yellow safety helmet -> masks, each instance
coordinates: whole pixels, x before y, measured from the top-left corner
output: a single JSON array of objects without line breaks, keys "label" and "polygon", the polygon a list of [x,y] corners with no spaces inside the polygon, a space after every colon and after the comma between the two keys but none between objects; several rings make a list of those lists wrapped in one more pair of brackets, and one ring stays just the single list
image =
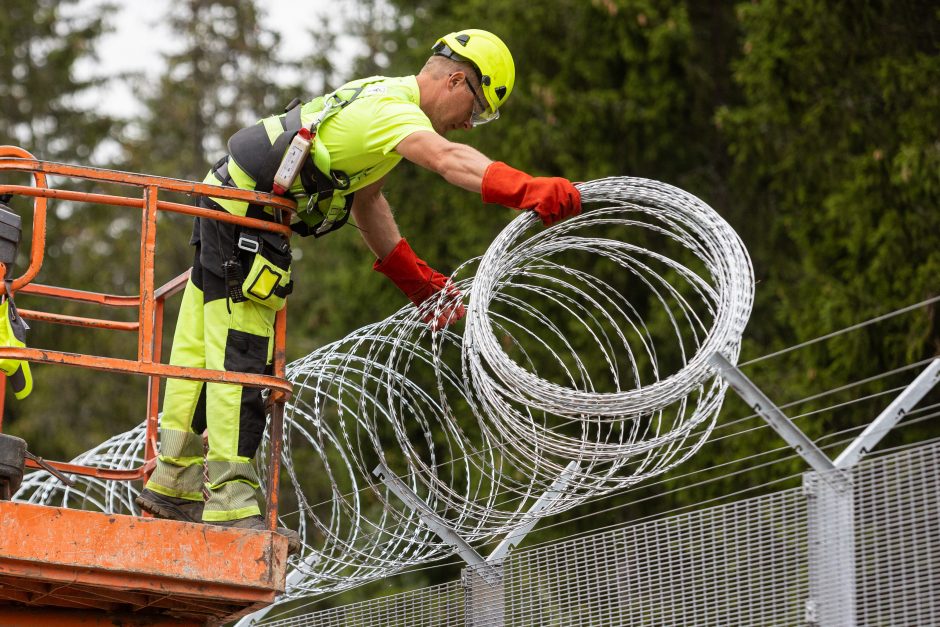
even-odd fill
[{"label": "yellow safety helmet", "polygon": [[488,122],[499,118],[499,108],[506,100],[513,89],[515,74],[514,63],[509,49],[499,37],[485,30],[467,29],[448,34],[440,38],[432,48],[433,54],[447,57],[457,61],[468,62],[476,69],[488,110],[474,119],[475,124]]}]

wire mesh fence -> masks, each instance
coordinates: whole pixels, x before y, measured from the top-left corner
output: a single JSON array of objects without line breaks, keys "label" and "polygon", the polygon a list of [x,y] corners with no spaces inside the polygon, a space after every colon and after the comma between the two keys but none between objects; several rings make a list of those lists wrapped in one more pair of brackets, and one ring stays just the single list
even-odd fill
[{"label": "wire mesh fence", "polygon": [[314,625],[352,627],[365,627],[379,625],[386,627],[438,627],[448,625],[466,625],[464,588],[459,581],[439,585],[325,610],[312,614],[268,622],[264,625],[274,624],[283,627]]},{"label": "wire mesh fence", "polygon": [[613,625],[672,626],[751,625],[755,626],[834,625],[899,626],[940,625],[940,443],[931,443],[865,461],[852,472],[852,488],[845,495],[834,493],[816,473],[807,473],[803,487],[636,524],[514,553],[497,566],[502,582],[494,585],[472,569],[466,569],[461,581],[280,620],[270,620],[267,625],[334,627],[427,625],[436,627]]},{"label": "wire mesh fence", "polygon": [[940,444],[886,457],[861,466],[855,476],[855,560],[858,624],[867,626],[940,625]]},{"label": "wire mesh fence", "polygon": [[[505,625],[626,625],[700,624],[717,625],[740,624],[760,613],[759,624],[792,624],[794,601],[806,592],[806,580],[800,569],[801,556],[805,553],[805,510],[800,507],[800,490],[791,490],[751,501],[735,503],[654,521],[517,554],[504,565]],[[750,593],[765,599],[761,608],[748,607],[739,600]],[[774,577],[769,565],[773,559],[787,571],[785,577]]]}]

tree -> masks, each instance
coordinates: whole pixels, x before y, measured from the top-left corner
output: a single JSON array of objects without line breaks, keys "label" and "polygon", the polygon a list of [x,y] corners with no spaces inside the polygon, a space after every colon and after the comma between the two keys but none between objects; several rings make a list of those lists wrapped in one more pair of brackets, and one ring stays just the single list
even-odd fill
[{"label": "tree", "polygon": [[[936,295],[938,174],[937,129],[937,12],[926,3],[824,5],[808,2],[733,3],[643,2],[604,0],[542,4],[422,1],[392,3],[399,12],[377,25],[386,35],[373,39],[360,73],[411,74],[419,69],[435,40],[444,33],[482,23],[505,39],[516,59],[517,83],[499,123],[455,139],[473,144],[489,155],[536,174],[561,175],[577,180],[616,175],[644,176],[679,185],[709,202],[741,233],[758,271],[757,305],[746,336],[744,358],[754,357],[849,325],[893,307]],[[936,354],[939,343],[934,309],[892,322],[887,333],[863,332],[767,364],[755,379],[782,403]],[[404,163],[389,179],[386,192],[404,232],[427,259],[445,268],[481,252],[511,214],[497,208],[481,209],[478,198],[447,185],[435,175]],[[679,473],[769,449],[763,430],[700,454]],[[816,437],[865,422],[873,416],[872,406],[855,406],[812,422],[808,431]],[[695,493],[683,490],[661,503],[664,508],[736,490],[728,481]],[[731,394],[725,415],[731,419],[751,413]],[[756,483],[782,472],[777,467],[748,475]],[[357,299],[345,299],[344,311],[358,311]],[[638,511],[629,508],[611,516],[630,516]],[[800,411],[832,404],[830,399]],[[684,485],[680,477],[665,488]]]},{"label": "tree", "polygon": [[[146,113],[138,120],[130,120],[118,138],[124,151],[111,166],[120,169],[201,181],[210,164],[225,152],[225,140],[236,130],[281,107],[290,89],[277,85],[277,36],[261,27],[257,5],[249,0],[195,0],[173,4],[168,17],[173,31],[184,34],[184,48],[167,56],[167,69],[153,87],[140,87],[145,96]],[[69,457],[144,419],[145,378],[39,365],[35,394],[17,407],[16,429],[44,455],[55,458]],[[140,241],[140,212],[131,209],[55,202],[50,218],[46,263],[39,278],[40,282],[112,294],[139,293],[137,263]],[[31,346],[134,359],[137,342],[128,334],[37,324],[28,341]],[[41,2],[32,15],[25,4],[17,5],[11,29],[49,23],[40,33],[49,40],[26,49],[92,51],[94,29],[90,26],[69,36],[74,26],[54,26],[60,4]],[[159,222],[157,285],[186,270],[193,258],[188,244],[191,219],[163,214]],[[24,306],[70,314],[122,320],[136,320],[136,310],[106,310],[73,304],[37,303],[23,295]],[[61,159],[86,164],[91,145],[84,150],[62,146]],[[98,122],[85,123],[78,113],[68,124],[87,134]],[[64,53],[59,53],[52,80],[67,75]],[[97,185],[94,191],[138,195],[133,189]],[[169,349],[175,300],[167,312],[165,351]],[[37,90],[35,102],[22,105],[24,112],[39,107],[42,100]],[[59,86],[68,95],[77,91],[64,82]],[[79,24],[101,24],[85,17]],[[69,429],[55,428],[68,418]],[[189,198],[162,197],[191,203]],[[34,125],[46,133],[46,124]],[[38,66],[52,61],[34,62]]]},{"label": "tree", "polygon": [[[12,0],[4,4],[5,14],[0,27],[0,143],[18,144],[41,159],[86,163],[98,157],[97,149],[106,142],[117,122],[95,110],[93,98],[108,77],[79,78],[81,63],[94,63],[97,43],[107,29],[106,16],[112,7],[98,4],[79,15],[75,0],[42,0],[35,2]],[[106,411],[89,389],[75,389],[72,396],[60,393],[75,370],[34,365],[36,388],[33,395],[23,402],[8,401],[6,427],[29,441],[32,449],[42,454],[59,456],[78,453],[101,439],[106,432],[86,429],[81,416],[94,416],[99,422]],[[46,219],[49,235],[45,264],[36,282],[55,283],[69,275],[70,268],[64,258],[67,251],[94,248],[100,240],[84,223],[69,221],[75,206],[66,202],[52,202]],[[34,322],[28,344],[66,350],[58,339],[63,336],[63,328]],[[23,242],[29,242],[32,200],[15,197],[10,205],[24,218]],[[50,301],[23,297],[17,299],[21,307],[51,310]],[[13,275],[25,268],[29,245],[23,244]],[[73,181],[56,181],[56,185],[88,190],[88,186]],[[87,282],[77,285],[66,280],[66,286],[90,289]],[[84,395],[90,397],[82,409],[75,402]],[[95,333],[83,339],[86,348],[94,341]],[[69,419],[76,421],[77,429],[68,429]]]},{"label": "tree", "polygon": [[143,87],[143,98],[147,111],[141,120],[131,125],[124,137],[126,156],[123,165],[129,169],[179,178],[201,180],[210,164],[226,152],[225,141],[236,131],[270,112],[279,111],[291,97],[292,89],[279,86],[278,79],[286,64],[278,59],[279,34],[262,27],[258,5],[252,0],[187,0],[173,3],[168,16],[169,28],[182,39],[182,49],[165,55],[166,70],[153,86]]},{"label": "tree", "polygon": [[[760,342],[764,352],[842,328],[900,306],[936,296],[940,257],[936,239],[940,229],[940,151],[935,137],[940,117],[936,104],[940,95],[939,22],[937,8],[925,2],[877,3],[855,2],[832,5],[798,1],[739,5],[738,16],[743,32],[741,52],[733,65],[743,102],[720,110],[717,117],[735,163],[732,172],[739,205],[751,215],[750,239],[761,285],[752,342]],[[867,330],[847,334],[772,366],[789,375],[777,377],[777,387],[790,396],[825,389],[935,355],[940,347],[935,305]],[[842,423],[818,422],[819,433],[859,423],[861,416],[847,416]]]},{"label": "tree", "polygon": [[97,5],[79,15],[75,9],[76,0],[7,0],[4,4],[4,18],[0,24],[0,144],[19,144],[40,158],[88,160],[113,127],[115,121],[98,113],[89,99],[90,93],[106,81],[103,77],[77,78],[79,64],[95,58],[95,45],[107,28],[105,17],[110,10],[109,5]]}]

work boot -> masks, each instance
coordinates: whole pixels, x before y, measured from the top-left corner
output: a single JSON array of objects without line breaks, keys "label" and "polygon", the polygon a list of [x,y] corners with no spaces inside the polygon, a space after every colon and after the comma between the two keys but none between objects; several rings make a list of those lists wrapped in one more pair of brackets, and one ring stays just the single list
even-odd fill
[{"label": "work boot", "polygon": [[167,496],[144,488],[135,500],[138,506],[158,518],[189,522],[202,523],[202,515],[204,507],[204,502],[176,497]]},{"label": "work boot", "polygon": [[[244,518],[227,521],[206,521],[210,524],[232,528],[250,529],[254,530],[269,531],[266,523],[263,517],[259,515],[255,515]],[[276,532],[288,539],[288,555],[293,555],[299,553],[301,549],[301,543],[299,535],[296,531],[283,527],[277,527]]]}]

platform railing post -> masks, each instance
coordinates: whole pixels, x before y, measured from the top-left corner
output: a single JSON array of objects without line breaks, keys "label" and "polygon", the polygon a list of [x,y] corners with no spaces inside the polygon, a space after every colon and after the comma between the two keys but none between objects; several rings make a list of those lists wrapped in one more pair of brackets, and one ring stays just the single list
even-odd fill
[{"label": "platform railing post", "polygon": [[271,407],[270,434],[271,448],[267,474],[268,480],[266,503],[266,521],[268,529],[275,531],[278,526],[280,463],[283,445],[283,425],[284,403],[281,401],[273,403]]},{"label": "platform railing post", "polygon": [[[269,529],[273,531],[277,529],[279,504],[280,472],[281,456],[283,446],[283,419],[286,399],[277,394],[271,405],[270,435],[271,451],[268,463],[268,485],[266,509],[266,521]],[[275,318],[274,331],[273,370],[274,376],[281,378],[286,377],[286,307],[278,311]]]},{"label": "platform railing post", "polygon": [[[159,417],[159,398],[161,387],[161,377],[152,375],[148,380],[145,449],[145,462],[154,458],[157,454],[155,443],[158,437]],[[153,361],[160,362],[162,358],[162,341],[165,305],[164,298],[157,298],[155,302],[155,311]],[[145,473],[144,484],[149,480],[152,470]]]},{"label": "platform railing post", "polygon": [[154,297],[154,272],[156,241],[157,219],[158,187],[154,185],[145,187],[141,239],[140,264],[140,278],[139,285],[140,293],[138,343],[138,359],[145,363],[153,363]]},{"label": "platform railing post", "polygon": [[3,421],[6,399],[5,395],[6,383],[6,376],[0,376],[0,433],[4,432],[3,431]]}]

